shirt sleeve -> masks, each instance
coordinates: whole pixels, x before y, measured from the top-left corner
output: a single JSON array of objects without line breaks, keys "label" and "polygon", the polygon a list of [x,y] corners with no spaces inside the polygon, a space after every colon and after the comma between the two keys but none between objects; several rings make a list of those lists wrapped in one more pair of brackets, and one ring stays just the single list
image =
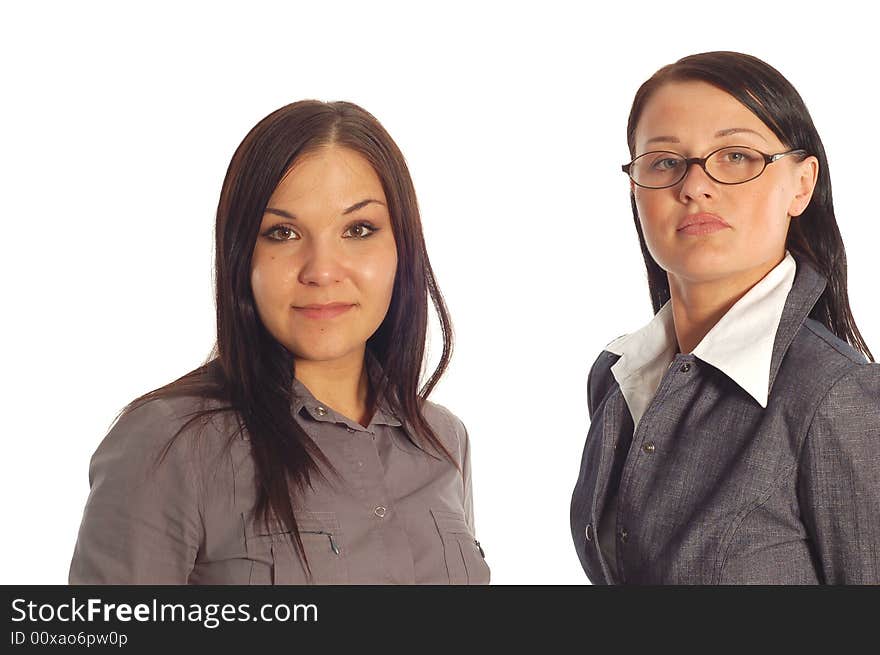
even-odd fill
[{"label": "shirt sleeve", "polygon": [[856,367],[835,383],[817,410],[808,432],[802,455],[799,483],[802,516],[825,582],[831,584],[880,584],[880,364],[866,364]]},{"label": "shirt sleeve", "polygon": [[69,584],[186,584],[198,553],[202,530],[197,480],[186,433],[174,439],[160,463],[159,458],[180,425],[172,417],[169,405],[160,400],[150,402],[123,415],[104,439],[92,457],[89,471],[90,489],[69,571]]},{"label": "shirt sleeve", "polygon": [[461,445],[462,458],[461,462],[464,492],[463,503],[466,521],[473,535],[476,535],[473,504],[473,499],[471,475],[470,448],[468,433],[463,423],[459,420],[459,430]]}]

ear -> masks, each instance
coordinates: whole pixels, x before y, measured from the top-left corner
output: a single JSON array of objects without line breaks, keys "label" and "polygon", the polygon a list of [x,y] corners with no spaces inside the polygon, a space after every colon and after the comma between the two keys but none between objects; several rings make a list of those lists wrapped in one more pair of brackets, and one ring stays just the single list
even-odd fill
[{"label": "ear", "polygon": [[792,200],[788,209],[789,216],[794,217],[801,215],[805,210],[809,204],[818,178],[819,166],[818,160],[815,156],[811,156],[798,163],[795,172],[795,189],[796,193]]}]

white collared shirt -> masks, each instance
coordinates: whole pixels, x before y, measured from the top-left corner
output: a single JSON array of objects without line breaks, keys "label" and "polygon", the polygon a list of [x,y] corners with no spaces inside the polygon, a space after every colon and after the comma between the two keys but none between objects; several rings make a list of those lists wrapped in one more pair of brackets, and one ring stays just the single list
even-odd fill
[{"label": "white collared shirt", "polygon": [[[775,337],[787,297],[795,278],[796,262],[787,250],[784,259],[732,306],[691,352],[694,356],[720,370],[748,393],[763,407],[767,406],[771,360]],[[669,300],[646,326],[634,333],[618,338],[607,346],[606,350],[622,357],[612,366],[611,371],[619,385],[636,426],[650,403],[665,372],[677,352],[677,346],[671,302]]]},{"label": "white collared shirt", "polygon": [[[694,356],[720,370],[765,408],[768,400],[772,353],[776,334],[786,301],[795,277],[797,263],[787,250],[784,259],[732,306],[691,352]],[[664,374],[676,355],[678,347],[670,299],[648,324],[636,332],[615,339],[604,349],[621,357],[610,369],[632,416],[635,430],[654,396]],[[614,526],[616,522],[617,493],[614,489],[597,529],[600,546],[611,569],[616,572],[616,562]]]}]

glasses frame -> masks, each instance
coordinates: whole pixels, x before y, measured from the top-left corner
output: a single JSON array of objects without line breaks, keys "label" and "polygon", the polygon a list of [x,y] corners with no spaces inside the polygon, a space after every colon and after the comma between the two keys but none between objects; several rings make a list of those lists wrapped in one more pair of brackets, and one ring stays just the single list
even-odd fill
[{"label": "glasses frame", "polygon": [[[684,180],[693,164],[698,164],[709,178],[717,183],[725,185],[737,185],[751,181],[762,175],[768,165],[788,155],[797,154],[808,155],[807,151],[800,148],[774,154],[766,154],[750,146],[733,146],[724,146],[713,151],[704,157],[694,157],[688,158],[674,151],[668,150],[656,150],[646,152],[636,157],[631,162],[622,165],[622,171],[627,174],[632,182],[637,186],[648,189],[663,189],[675,186]],[[764,159],[764,164],[760,171],[752,177],[739,182],[724,182],[714,177],[706,168],[706,163],[712,156],[721,151],[733,148],[748,149],[761,155]],[[671,184],[660,186],[648,186],[638,183],[632,176],[630,172],[635,161],[645,156],[659,153],[670,153],[681,157],[685,164],[681,177]]]}]

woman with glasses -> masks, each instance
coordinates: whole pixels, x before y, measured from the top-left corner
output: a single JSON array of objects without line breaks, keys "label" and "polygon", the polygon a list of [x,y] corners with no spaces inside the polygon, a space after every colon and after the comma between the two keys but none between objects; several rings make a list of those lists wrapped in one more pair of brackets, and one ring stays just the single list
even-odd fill
[{"label": "woman with glasses", "polygon": [[644,327],[609,343],[593,364],[588,381],[591,423],[571,504],[572,536],[584,570],[595,584],[745,584],[880,583],[880,369],[859,332],[848,303],[845,252],[833,210],[830,177],[822,143],[800,95],[776,69],[753,57],[729,51],[691,55],[657,71],[636,93],[626,132],[632,161],[622,167],[630,177],[633,216],[647,270],[654,319]]},{"label": "woman with glasses", "polygon": [[[303,101],[280,108],[256,124],[234,153],[221,192],[215,229],[217,332],[216,350],[207,363],[183,377],[130,403],[94,454],[90,470],[91,487],[68,577],[73,584],[339,584],[488,583],[490,574],[474,532],[468,435],[457,416],[426,399],[450,360],[451,325],[427,256],[413,185],[404,158],[390,136],[372,115],[352,103]],[[439,316],[443,340],[442,359],[424,386],[420,387],[430,297]]]}]

